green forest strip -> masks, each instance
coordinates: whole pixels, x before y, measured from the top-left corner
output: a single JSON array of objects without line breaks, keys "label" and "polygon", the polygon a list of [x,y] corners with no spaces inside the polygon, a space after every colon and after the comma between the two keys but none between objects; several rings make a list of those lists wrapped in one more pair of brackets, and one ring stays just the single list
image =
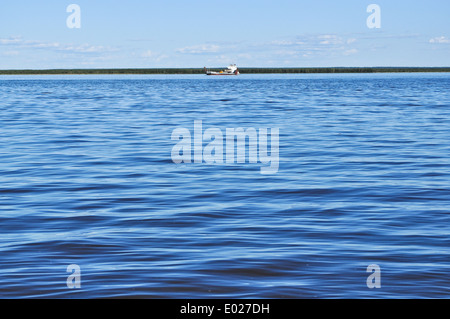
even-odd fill
[{"label": "green forest strip", "polygon": [[[323,73],[406,73],[429,72],[450,72],[450,67],[328,67],[326,68],[239,68],[241,74],[300,74]],[[204,74],[204,68],[153,68],[151,69],[57,69],[35,70],[0,70],[0,75],[54,75],[71,74],[75,75],[98,74]],[[210,70],[221,70],[219,67]]]}]

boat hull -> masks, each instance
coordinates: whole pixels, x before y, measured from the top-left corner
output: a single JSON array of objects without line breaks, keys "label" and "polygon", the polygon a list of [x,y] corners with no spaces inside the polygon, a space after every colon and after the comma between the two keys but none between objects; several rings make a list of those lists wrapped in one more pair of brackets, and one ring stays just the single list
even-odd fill
[{"label": "boat hull", "polygon": [[239,75],[239,73],[235,74],[236,73],[219,73],[213,72],[209,72],[207,73],[206,74],[206,75],[215,76],[234,76]]}]

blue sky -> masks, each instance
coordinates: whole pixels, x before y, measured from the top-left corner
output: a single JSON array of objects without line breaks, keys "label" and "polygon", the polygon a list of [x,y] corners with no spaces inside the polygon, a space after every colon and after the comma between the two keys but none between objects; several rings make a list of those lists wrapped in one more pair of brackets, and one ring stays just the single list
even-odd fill
[{"label": "blue sky", "polygon": [[[450,0],[409,1],[403,0],[278,0],[274,1],[262,0],[219,1],[213,0],[171,0],[159,1],[129,0],[125,1],[113,0],[17,0],[3,1],[0,7],[0,69],[94,68],[219,67],[234,63],[244,67],[316,67],[339,66],[450,66]],[[69,15],[65,10],[69,4],[78,4],[81,9],[81,29],[69,29],[65,21]],[[381,28],[369,29],[365,23],[370,14],[366,10],[369,4],[378,4],[381,9]]]}]

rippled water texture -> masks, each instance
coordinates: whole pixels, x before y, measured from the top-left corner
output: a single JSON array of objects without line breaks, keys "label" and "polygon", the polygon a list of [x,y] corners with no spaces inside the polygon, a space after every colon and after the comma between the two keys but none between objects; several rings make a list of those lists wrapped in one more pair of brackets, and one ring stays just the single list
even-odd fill
[{"label": "rippled water texture", "polygon": [[[239,77],[168,76],[1,76],[0,84],[0,297],[65,298],[143,297],[149,298],[450,298],[450,160],[450,74],[298,75],[243,75]],[[194,120],[203,120],[203,128],[280,128],[280,165],[277,175],[261,175],[260,164],[174,164],[171,158],[173,130],[180,126],[193,131]],[[75,263],[81,267],[81,289],[69,289],[66,284],[67,266]],[[381,267],[381,289],[369,289],[366,284],[367,266],[375,263]]]}]

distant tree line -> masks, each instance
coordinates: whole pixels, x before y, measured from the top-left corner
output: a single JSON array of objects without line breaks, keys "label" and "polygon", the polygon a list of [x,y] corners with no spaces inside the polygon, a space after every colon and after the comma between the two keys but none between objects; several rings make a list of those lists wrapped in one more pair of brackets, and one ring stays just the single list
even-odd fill
[{"label": "distant tree line", "polygon": [[[241,74],[276,74],[321,73],[388,73],[411,72],[450,72],[450,67],[324,67],[322,68],[239,68]],[[81,74],[204,74],[204,68],[162,68],[140,69],[133,69],[57,69],[35,70],[0,70],[0,75],[40,75]],[[221,68],[215,68],[211,70],[221,70]]]},{"label": "distant tree line", "polygon": [[325,67],[323,68],[240,68],[240,73],[376,73],[419,72],[450,72],[450,67]]}]

